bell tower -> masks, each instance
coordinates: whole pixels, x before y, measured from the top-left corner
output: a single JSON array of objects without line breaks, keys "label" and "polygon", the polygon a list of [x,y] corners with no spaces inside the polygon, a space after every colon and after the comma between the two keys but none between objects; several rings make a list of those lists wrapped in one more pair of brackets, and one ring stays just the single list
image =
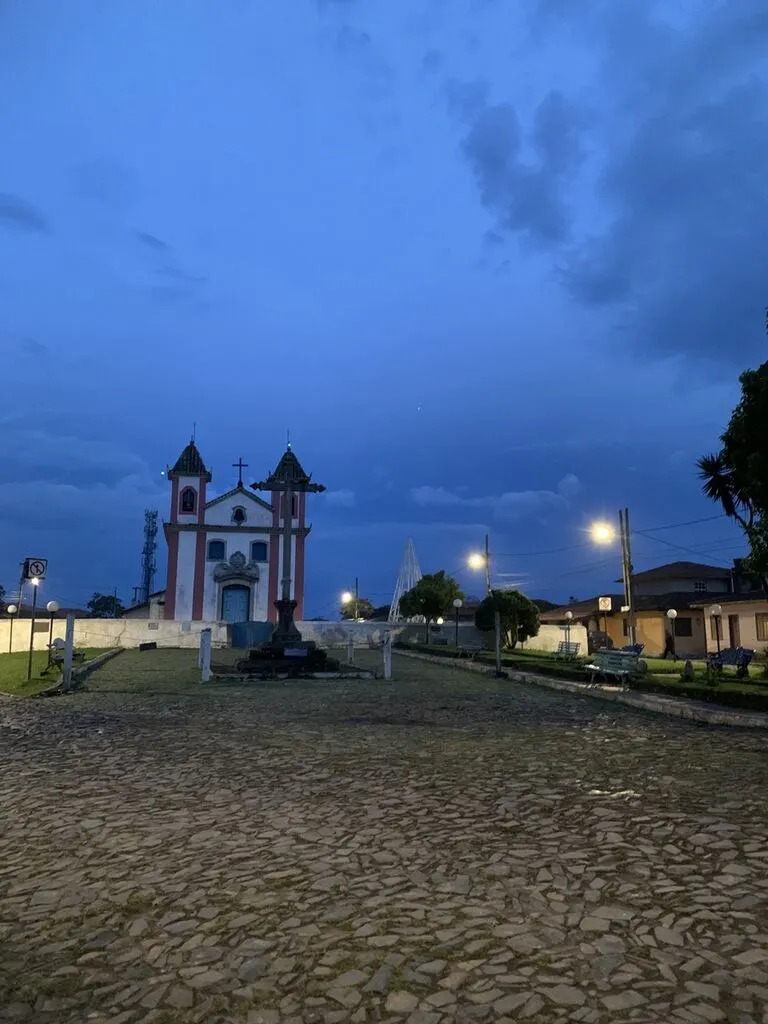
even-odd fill
[{"label": "bell tower", "polygon": [[168,563],[164,614],[166,619],[196,620],[202,618],[205,560],[205,521],[206,487],[213,477],[205,465],[193,437],[168,473],[168,478],[171,482],[170,520],[163,525],[168,547]]}]

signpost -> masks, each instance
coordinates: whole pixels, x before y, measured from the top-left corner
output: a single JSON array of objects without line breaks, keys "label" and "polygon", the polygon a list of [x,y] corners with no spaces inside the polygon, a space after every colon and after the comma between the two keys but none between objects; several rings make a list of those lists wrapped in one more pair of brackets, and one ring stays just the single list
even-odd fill
[{"label": "signpost", "polygon": [[34,642],[34,631],[36,614],[38,586],[47,573],[47,559],[29,557],[23,563],[22,581],[29,581],[33,588],[33,595],[30,626],[30,633],[27,681],[31,680]]}]

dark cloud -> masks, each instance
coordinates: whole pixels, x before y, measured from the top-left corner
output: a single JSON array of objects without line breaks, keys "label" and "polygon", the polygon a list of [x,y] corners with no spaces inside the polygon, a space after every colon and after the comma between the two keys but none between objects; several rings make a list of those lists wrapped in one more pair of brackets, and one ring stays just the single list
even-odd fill
[{"label": "dark cloud", "polygon": [[48,348],[44,343],[32,338],[26,337],[22,339],[20,348],[23,354],[27,357],[37,359],[46,358],[50,353]]},{"label": "dark cloud", "polygon": [[465,84],[452,83],[448,89],[448,104],[470,127],[462,143],[462,149],[472,169],[483,203],[496,217],[499,229],[523,234],[536,243],[554,247],[565,241],[569,233],[569,221],[562,193],[565,178],[581,160],[580,134],[583,126],[583,116],[558,92],[549,92],[536,111],[530,141],[538,160],[531,165],[523,156],[524,138],[515,109],[509,104],[488,105],[486,83],[476,82]]},{"label": "dark cloud", "polygon": [[[579,240],[562,258],[561,279],[573,297],[587,306],[606,308],[621,316],[636,346],[668,355],[695,353],[700,359],[749,361],[760,357],[762,309],[768,300],[768,269],[765,258],[765,223],[768,213],[768,93],[764,56],[768,30],[768,7],[760,0],[740,0],[702,7],[686,26],[663,23],[652,5],[631,1],[620,12],[601,2],[593,2],[585,14],[585,46],[598,41],[603,48],[604,83],[611,85],[606,157],[595,198],[602,209],[604,230]],[[550,0],[539,6],[549,20],[571,16]],[[568,32],[579,31],[579,25],[569,20]],[[552,136],[560,146],[563,135],[555,130]]]},{"label": "dark cloud", "polygon": [[45,218],[38,208],[17,196],[6,193],[0,193],[0,225],[13,230],[36,233],[46,233],[49,229],[48,224]]},{"label": "dark cloud", "polygon": [[437,72],[443,66],[445,59],[444,54],[438,50],[429,50],[423,56],[421,62],[421,67],[422,71],[429,74]]},{"label": "dark cloud", "polygon": [[157,237],[149,233],[141,231],[136,231],[136,238],[141,244],[154,251],[159,252],[165,252],[169,250],[169,245]]},{"label": "dark cloud", "polygon": [[73,192],[77,197],[97,203],[111,209],[124,210],[134,206],[140,197],[142,190],[138,176],[134,171],[117,160],[107,157],[96,157],[81,161],[74,168],[71,175]]}]

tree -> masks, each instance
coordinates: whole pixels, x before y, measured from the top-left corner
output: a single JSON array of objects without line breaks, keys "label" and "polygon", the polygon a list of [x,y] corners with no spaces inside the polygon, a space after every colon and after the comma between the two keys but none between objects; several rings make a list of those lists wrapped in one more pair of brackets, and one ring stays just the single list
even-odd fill
[{"label": "tree", "polygon": [[747,569],[759,576],[763,590],[768,594],[768,445],[765,439],[768,420],[768,361],[756,369],[740,374],[742,397],[732,414],[727,428],[721,436],[722,448],[718,452],[701,457],[697,464],[705,496],[721,505],[726,516],[738,522],[750,546],[750,554],[746,562]]},{"label": "tree", "polygon": [[5,589],[0,583],[0,611],[5,611],[6,605],[6,599],[5,595],[6,595]]},{"label": "tree", "polygon": [[516,644],[538,634],[540,625],[539,610],[533,602],[517,590],[494,590],[479,605],[475,613],[475,626],[481,632],[495,631],[495,614],[498,610],[500,614],[502,635],[505,639],[505,647],[514,648]]},{"label": "tree", "polygon": [[353,599],[341,605],[341,615],[342,619],[347,620],[358,618],[369,619],[373,616],[374,607],[371,601],[366,597],[358,597],[356,601]]},{"label": "tree", "polygon": [[113,595],[105,595],[95,592],[86,607],[90,610],[93,616],[99,618],[115,618],[120,616],[125,612],[125,608],[117,597]]},{"label": "tree", "polygon": [[436,573],[423,576],[415,586],[401,597],[399,606],[401,614],[406,618],[424,617],[426,642],[429,643],[429,620],[448,615],[453,609],[453,601],[458,598],[463,600],[464,596],[456,580],[446,574],[443,569]]}]

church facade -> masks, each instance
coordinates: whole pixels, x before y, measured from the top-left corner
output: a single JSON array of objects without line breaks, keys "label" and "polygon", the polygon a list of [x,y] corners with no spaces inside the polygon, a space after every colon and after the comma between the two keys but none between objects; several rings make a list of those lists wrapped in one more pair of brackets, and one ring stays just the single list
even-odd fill
[{"label": "church facade", "polygon": [[[273,491],[268,502],[243,484],[242,471],[246,464],[238,462],[239,478],[235,487],[220,496],[208,499],[207,490],[212,478],[193,439],[185,448],[167,475],[171,483],[170,516],[163,526],[169,552],[164,609],[164,618],[185,621],[222,621],[232,623],[252,621],[276,622],[277,614],[274,603],[278,596],[283,543],[287,525],[285,515],[290,516],[291,548],[291,598],[297,602],[295,618],[303,617],[305,540],[311,529],[306,524],[306,493],[293,494],[290,509],[286,509],[285,495]],[[295,467],[303,473],[294,452],[288,447],[277,469]]]}]

